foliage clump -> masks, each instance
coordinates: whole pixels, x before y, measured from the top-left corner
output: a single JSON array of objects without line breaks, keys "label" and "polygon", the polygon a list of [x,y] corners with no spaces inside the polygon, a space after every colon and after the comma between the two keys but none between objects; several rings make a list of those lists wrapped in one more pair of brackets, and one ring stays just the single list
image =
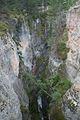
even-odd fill
[{"label": "foliage clump", "polygon": [[21,112],[28,112],[28,107],[27,109],[25,105],[24,107],[21,103],[20,106]]},{"label": "foliage clump", "polygon": [[67,43],[68,37],[67,30],[65,29],[62,35],[59,40],[57,47],[57,53],[60,58],[60,59],[65,60],[67,58],[67,54],[69,50],[66,46],[66,41]]},{"label": "foliage clump", "polygon": [[4,22],[0,21],[0,35],[8,30],[8,24],[7,24]]},{"label": "foliage clump", "polygon": [[34,76],[30,74],[24,74],[22,79],[27,82],[27,89],[29,90],[27,90],[30,95],[32,91],[35,90],[37,94],[37,95],[41,95],[45,94],[51,99],[53,100],[51,101],[58,102],[56,103],[61,102],[61,100],[66,91],[71,87],[71,82],[70,81],[66,79],[66,77],[60,74],[50,76],[49,78],[40,80],[36,80],[35,76]]},{"label": "foliage clump", "polygon": [[71,82],[70,81],[66,79],[67,78],[59,74],[55,75],[54,77],[54,75],[50,76],[47,80],[41,81],[43,80],[38,80],[38,84],[37,82],[39,88],[40,88],[41,93],[44,92],[45,93],[50,97],[51,97],[54,102],[60,102],[62,98],[65,93],[71,86]]}]

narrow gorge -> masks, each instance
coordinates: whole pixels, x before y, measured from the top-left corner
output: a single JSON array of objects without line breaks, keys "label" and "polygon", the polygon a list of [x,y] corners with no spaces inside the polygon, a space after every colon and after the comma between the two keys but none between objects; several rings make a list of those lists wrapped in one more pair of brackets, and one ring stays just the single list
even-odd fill
[{"label": "narrow gorge", "polygon": [[80,44],[79,46],[80,40],[80,1],[76,0],[13,0],[15,1],[9,0],[0,0],[0,120],[80,120],[80,80],[80,69],[79,71],[80,63]]}]

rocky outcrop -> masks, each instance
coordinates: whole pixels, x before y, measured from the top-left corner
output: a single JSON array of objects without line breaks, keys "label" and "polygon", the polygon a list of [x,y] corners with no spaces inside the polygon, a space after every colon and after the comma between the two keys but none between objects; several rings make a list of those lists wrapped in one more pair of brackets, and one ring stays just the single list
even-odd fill
[{"label": "rocky outcrop", "polygon": [[80,18],[79,14],[80,10],[80,5],[77,6],[73,7],[75,8],[71,8],[68,14],[67,19],[68,34],[69,41],[68,39],[67,46],[69,48],[70,48],[67,59],[66,63],[67,69],[68,74],[73,83],[77,83],[79,82],[80,84],[80,78],[79,80],[80,76],[79,78],[80,71],[79,73],[80,63],[80,44],[79,46],[80,40]]},{"label": "rocky outcrop", "polygon": [[6,35],[5,35],[1,37],[0,38],[0,120],[13,120],[11,119],[18,120],[22,120],[22,116],[20,110],[20,105],[18,97],[13,88],[13,84],[15,83],[16,77],[17,76],[18,76],[19,63],[19,59],[17,55],[16,46],[14,42],[13,42],[11,38],[8,34]]},{"label": "rocky outcrop", "polygon": [[66,62],[66,68],[68,75],[68,76],[72,83],[73,84],[70,90],[69,89],[63,99],[63,111],[65,116],[67,120],[80,120],[80,6],[79,2],[77,6],[76,4],[76,6],[71,8],[68,12],[67,19],[68,37],[67,48],[68,46],[69,50],[69,51]]},{"label": "rocky outcrop", "polygon": [[19,29],[19,42],[20,46],[19,44],[19,50],[21,53],[23,58],[24,64],[31,72],[32,66],[32,59],[33,59],[31,45],[31,37],[29,29],[27,24],[24,19],[23,19],[21,23],[21,25]]},{"label": "rocky outcrop", "polygon": [[[29,101],[27,95],[24,90],[22,81],[19,78],[18,80],[19,68],[19,57],[17,51],[17,47],[15,43],[10,35],[10,34],[7,33],[5,34],[4,35],[0,37],[0,120],[22,120],[22,116],[20,108],[23,106],[27,111],[26,115],[28,113],[28,109]],[[29,120],[29,115],[28,118],[25,118]]]}]

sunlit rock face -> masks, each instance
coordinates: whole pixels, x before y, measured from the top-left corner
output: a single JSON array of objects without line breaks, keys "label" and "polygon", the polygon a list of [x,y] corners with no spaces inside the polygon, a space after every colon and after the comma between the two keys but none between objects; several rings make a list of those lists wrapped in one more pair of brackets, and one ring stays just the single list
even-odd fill
[{"label": "sunlit rock face", "polygon": [[[1,37],[0,38],[0,120],[22,120],[22,116],[20,110],[20,105],[18,97],[13,88],[13,84],[15,83],[16,77],[17,75],[18,77],[19,61],[17,54],[16,47],[16,46],[14,42],[12,40],[9,34],[8,34],[6,35],[5,35]],[[14,58],[14,62],[13,60]]]},{"label": "sunlit rock face", "polygon": [[67,120],[80,120],[80,4],[76,5],[76,6],[71,8],[68,12],[67,19],[68,37],[67,48],[68,46],[69,50],[69,51],[66,62],[66,68],[68,75],[69,78],[73,84],[73,85],[70,90],[68,90],[63,99],[63,111],[65,116]]},{"label": "sunlit rock face", "polygon": [[[29,102],[27,94],[24,89],[22,81],[18,78],[19,70],[20,69],[19,66],[19,58],[16,44],[15,43],[10,34],[9,35],[8,33],[0,37],[0,120],[22,120],[22,116],[20,106],[24,106],[26,111],[28,111],[28,108]],[[26,112],[26,113],[28,117],[28,118],[25,119],[29,119],[28,112]]]},{"label": "sunlit rock face", "polygon": [[0,53],[1,51],[0,57],[1,55],[0,62],[1,60],[0,65],[0,67],[2,67],[1,71],[2,69],[7,75],[9,71],[9,73],[12,72],[16,75],[14,76],[18,76],[19,68],[19,58],[17,52],[17,48],[15,43],[12,39],[10,35],[7,33],[7,35],[4,35],[0,37],[0,46],[1,44],[0,49]]},{"label": "sunlit rock face", "polygon": [[32,66],[32,57],[33,59],[32,55],[31,42],[31,37],[29,29],[27,24],[23,18],[21,25],[22,26],[18,29],[20,29],[19,36],[19,41],[20,47],[19,45],[19,50],[22,54],[23,59],[24,63],[24,64],[31,72]]},{"label": "sunlit rock face", "polygon": [[73,83],[77,83],[79,82],[80,84],[80,70],[79,72],[80,64],[80,5],[77,6],[73,7],[75,8],[71,8],[68,14],[67,19],[68,36],[68,38],[69,38],[67,43],[67,47],[70,48],[67,58],[67,63],[66,61],[67,67],[67,71],[69,75],[69,76],[71,79]]}]

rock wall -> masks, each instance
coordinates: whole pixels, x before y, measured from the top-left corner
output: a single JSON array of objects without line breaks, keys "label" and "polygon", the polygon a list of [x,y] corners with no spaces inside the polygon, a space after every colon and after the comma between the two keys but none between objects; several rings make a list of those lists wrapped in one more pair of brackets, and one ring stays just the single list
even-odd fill
[{"label": "rock wall", "polygon": [[68,90],[63,99],[63,111],[66,119],[69,120],[80,120],[80,5],[78,1],[78,4],[70,9],[68,12],[67,17],[67,24],[68,34],[68,38],[67,47],[69,48],[69,52],[67,56],[66,64],[66,68],[68,75],[68,76],[72,83],[72,86],[70,90]]},{"label": "rock wall", "polygon": [[[19,65],[20,61],[19,57],[19,51],[23,52],[22,53],[23,60],[25,65],[31,70],[31,65],[30,60],[31,54],[29,54],[30,53],[31,53],[29,49],[28,41],[29,39],[28,35],[29,35],[26,28],[25,27],[23,23],[21,27],[21,33],[19,37],[18,35],[20,42],[19,40],[20,45],[16,44],[13,39],[13,35],[11,35],[8,33],[3,34],[0,38],[0,70],[0,120],[22,120],[22,117],[24,119],[21,112],[26,112],[26,120],[30,120],[29,112],[28,108],[29,106],[29,102],[27,94],[24,89],[22,81],[18,78],[19,72],[20,70]],[[30,55],[28,57],[28,54]],[[20,47],[19,49],[17,48]],[[15,34],[14,32],[13,34]]]},{"label": "rock wall", "polygon": [[31,72],[32,68],[32,59],[33,59],[31,45],[31,37],[28,25],[27,24],[23,18],[21,25],[19,29],[20,33],[19,31],[19,42],[20,46],[19,47],[19,51],[21,51],[24,63],[24,64]]},{"label": "rock wall", "polygon": [[[22,116],[20,110],[20,105],[18,97],[13,88],[13,84],[15,83],[16,77],[17,76],[18,76],[19,63],[19,59],[17,55],[16,46],[16,45],[12,40],[9,34],[5,35],[1,37],[0,38],[0,120],[13,120],[11,119],[18,120],[22,120]],[[14,58],[14,62],[13,60]]]}]

